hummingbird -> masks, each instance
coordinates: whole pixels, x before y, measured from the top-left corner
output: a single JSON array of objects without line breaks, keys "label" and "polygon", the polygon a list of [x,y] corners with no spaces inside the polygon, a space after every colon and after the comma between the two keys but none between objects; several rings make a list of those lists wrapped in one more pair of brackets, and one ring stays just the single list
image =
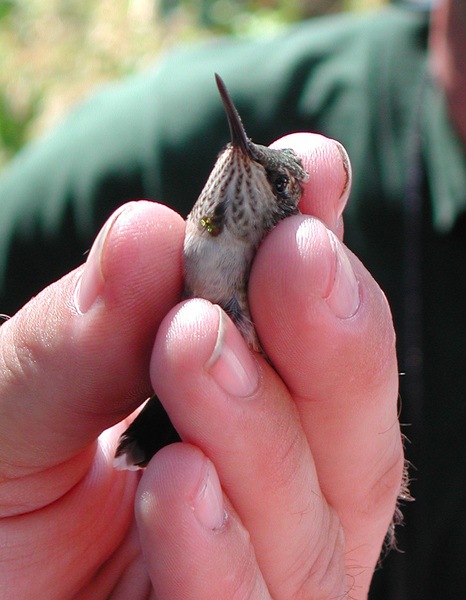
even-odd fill
[{"label": "hummingbird", "polygon": [[[265,236],[280,221],[299,212],[298,204],[303,192],[303,184],[309,177],[299,157],[290,149],[273,149],[254,143],[247,135],[238,112],[221,77],[215,73],[216,82],[229,124],[231,140],[220,153],[207,181],[187,218],[183,254],[184,298],[201,297],[221,306],[236,325],[251,349],[258,352],[262,350],[250,312],[247,293],[250,270],[255,253]],[[156,452],[164,446],[180,439],[157,396],[153,396],[125,432],[121,435],[114,460],[115,467],[121,469],[135,469],[144,467]]]}]

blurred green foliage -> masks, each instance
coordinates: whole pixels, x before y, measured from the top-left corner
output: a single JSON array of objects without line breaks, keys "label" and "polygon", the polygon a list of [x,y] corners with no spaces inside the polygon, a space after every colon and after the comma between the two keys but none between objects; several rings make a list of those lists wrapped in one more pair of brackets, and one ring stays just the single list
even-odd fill
[{"label": "blurred green foliage", "polygon": [[324,13],[376,6],[385,0],[66,0],[0,0],[0,167],[28,140],[54,125],[70,107],[98,86],[129,73],[139,70],[153,62],[161,51],[178,42],[226,33],[239,36],[271,35],[288,23]]},{"label": "blurred green foliage", "polygon": [[6,95],[0,89],[0,139],[4,149],[5,154],[12,153],[16,151],[23,145],[27,138],[27,134],[29,126],[36,116],[38,111],[38,99],[31,99],[27,106],[19,113],[17,113]]},{"label": "blurred green foliage", "polygon": [[14,8],[15,4],[14,0],[0,0],[0,20],[7,16],[10,11]]},{"label": "blurred green foliage", "polygon": [[191,11],[199,27],[222,33],[237,34],[256,34],[282,27],[284,24],[300,20],[316,14],[333,10],[335,6],[341,5],[341,0],[308,1],[300,0],[235,0],[161,0],[159,5],[161,16],[167,17],[177,10]]}]

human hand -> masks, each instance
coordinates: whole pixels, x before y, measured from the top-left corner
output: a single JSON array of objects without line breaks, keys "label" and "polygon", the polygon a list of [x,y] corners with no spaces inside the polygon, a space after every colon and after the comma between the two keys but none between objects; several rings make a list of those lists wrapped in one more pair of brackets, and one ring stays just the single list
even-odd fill
[{"label": "human hand", "polygon": [[125,206],[110,218],[94,245],[86,264],[43,291],[0,328],[0,596],[4,600],[147,598],[150,582],[142,559],[134,518],[134,497],[139,477],[134,473],[122,473],[112,469],[113,456],[118,436],[126,425],[122,423],[109,429],[95,442],[100,433],[121,420],[150,394],[149,363],[156,330],[163,317],[179,299],[182,282],[181,253],[184,235],[184,220],[168,208],[149,202],[137,202]]},{"label": "human hand", "polygon": [[[342,319],[345,301],[329,291],[339,282],[334,241],[319,222],[302,217],[288,219],[269,236],[258,253],[250,283],[251,306],[261,339],[283,380],[260,358],[252,358],[239,335],[225,317],[225,348],[234,347],[233,356],[224,353],[205,370],[216,343],[221,313],[206,301],[191,301],[170,311],[159,332],[152,359],[151,375],[158,393],[187,443],[166,448],[150,463],[136,494],[136,512],[144,559],[132,517],[137,475],[111,469],[114,446],[123,424],[111,428],[94,443],[99,432],[121,419],[149,393],[148,366],[153,339],[162,317],[177,300],[181,284],[180,255],[184,229],[180,218],[158,205],[137,202],[113,219],[91,254],[79,297],[80,315],[72,302],[81,269],[49,288],[0,329],[2,357],[0,473],[1,598],[146,598],[152,577],[157,597],[213,598],[327,596],[351,588],[350,596],[364,598],[393,509],[401,476],[402,452],[396,417],[396,362],[389,310],[379,289],[357,261],[350,259],[359,284],[354,316]],[[308,156],[314,172],[302,203],[303,212],[313,212],[339,234],[343,168],[333,146],[321,139]],[[248,400],[237,400],[234,394],[246,395],[255,388]],[[222,499],[216,472],[226,495]],[[330,306],[339,313],[332,321]],[[236,360],[247,366],[243,372]]]},{"label": "human hand", "polygon": [[310,176],[300,207],[305,216],[287,218],[265,239],[256,256],[249,284],[250,305],[261,342],[279,375],[259,356],[253,357],[228,318],[216,307],[203,300],[190,300],[174,308],[163,322],[157,336],[151,366],[153,385],[185,443],[164,448],[150,463],[140,483],[136,504],[142,542],[157,598],[270,598],[288,600],[295,598],[365,598],[387,529],[393,516],[402,476],[403,452],[397,417],[398,376],[393,328],[389,308],[383,293],[365,268],[340,242],[343,232],[341,215],[348,196],[350,174],[344,151],[328,139],[301,134],[280,140],[281,147],[293,147],[302,157]]}]

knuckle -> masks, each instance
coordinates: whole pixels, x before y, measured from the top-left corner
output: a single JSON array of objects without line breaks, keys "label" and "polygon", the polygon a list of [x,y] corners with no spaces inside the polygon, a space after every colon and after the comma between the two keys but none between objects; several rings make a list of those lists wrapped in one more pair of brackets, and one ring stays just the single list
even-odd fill
[{"label": "knuckle", "polygon": [[249,600],[258,596],[258,587],[260,587],[259,576],[255,554],[250,541],[249,535],[245,533],[248,537],[247,543],[248,551],[242,553],[231,578],[228,584],[228,592],[225,597],[227,597],[231,600]]},{"label": "knuckle", "polygon": [[327,600],[331,598],[344,597],[346,577],[345,572],[345,541],[343,529],[336,513],[333,509],[329,508],[322,529],[322,533],[315,547],[308,549],[309,554],[300,561],[304,566],[298,569],[300,575],[295,593],[291,596],[296,600],[306,600],[311,597],[315,600]]},{"label": "knuckle", "polygon": [[[284,426],[284,431],[278,433],[275,439],[275,452],[268,453],[268,460],[264,467],[270,476],[265,479],[270,481],[275,488],[279,486],[286,489],[295,481],[298,472],[302,466],[301,460],[304,442],[301,430],[291,422],[288,427]],[[282,439],[277,439],[282,436]]]},{"label": "knuckle", "polygon": [[[51,341],[48,337],[45,328],[34,328],[30,325],[38,320],[37,308],[27,305],[0,328],[0,356],[3,384],[16,386],[25,385],[37,376],[45,359],[51,348]],[[42,313],[41,320],[45,317]],[[48,310],[48,304],[44,307]]]},{"label": "knuckle", "polygon": [[395,448],[386,462],[384,468],[374,482],[366,495],[365,501],[362,506],[365,513],[369,514],[374,518],[378,518],[385,515],[390,519],[394,512],[397,499],[403,491],[403,482],[406,482],[405,474],[405,464],[401,436],[398,436]]},{"label": "knuckle", "polygon": [[19,318],[15,318],[2,326],[1,330],[1,339],[0,346],[1,350],[2,376],[3,383],[12,384],[18,386],[22,382],[27,380],[29,374],[34,370],[35,360],[32,354],[31,349],[24,339],[24,335]]}]

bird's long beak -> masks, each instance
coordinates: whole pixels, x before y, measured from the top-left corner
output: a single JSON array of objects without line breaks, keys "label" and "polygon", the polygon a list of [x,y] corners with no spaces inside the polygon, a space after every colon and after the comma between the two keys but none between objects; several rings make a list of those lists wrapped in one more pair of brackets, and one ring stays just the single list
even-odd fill
[{"label": "bird's long beak", "polygon": [[251,156],[250,140],[249,140],[237,110],[229,94],[224,82],[218,74],[215,74],[216,82],[227,116],[231,134],[231,142],[233,146],[239,148],[247,155]]}]

